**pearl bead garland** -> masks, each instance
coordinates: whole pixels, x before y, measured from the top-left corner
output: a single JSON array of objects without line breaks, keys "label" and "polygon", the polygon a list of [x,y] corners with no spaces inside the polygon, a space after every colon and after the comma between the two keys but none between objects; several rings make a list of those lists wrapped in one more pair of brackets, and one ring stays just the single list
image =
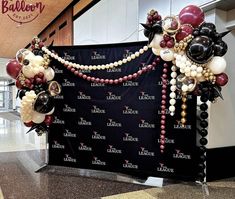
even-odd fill
[{"label": "pearl bead garland", "polygon": [[172,78],[170,82],[171,85],[170,90],[171,90],[170,97],[170,102],[169,100],[170,106],[169,108],[170,114],[172,117],[175,113],[175,106],[176,102],[175,97],[176,99],[176,92],[175,94],[176,88],[176,79],[177,75],[176,70],[177,72],[177,67],[173,65],[171,68],[171,76]]},{"label": "pearl bead garland", "polygon": [[182,55],[178,54],[175,53],[175,65],[179,68],[181,73],[185,74],[185,76],[189,77],[198,78],[202,77],[203,67],[203,65],[199,65],[195,63],[193,63],[189,60],[185,54]]},{"label": "pearl bead garland", "polygon": [[161,110],[161,127],[160,125],[161,130],[160,135],[160,147],[161,153],[163,153],[165,148],[165,142],[166,124],[166,103],[167,83],[167,76],[168,68],[167,70],[168,64],[166,63],[164,63],[162,78],[162,93]]},{"label": "pearl bead garland", "polygon": [[60,57],[48,49],[44,46],[43,48],[42,46],[42,51],[46,52],[45,53],[58,61],[63,64],[71,67],[74,68],[82,70],[100,70],[109,69],[120,66],[135,59],[145,52],[151,47],[149,46],[145,46],[129,56],[128,57],[121,60],[116,61],[113,63],[98,65],[88,65],[90,66],[75,63],[68,61]]},{"label": "pearl bead garland", "polygon": [[70,66],[71,65],[66,65],[64,64],[65,67],[77,76],[84,79],[85,80],[97,83],[112,84],[118,84],[127,81],[131,81],[129,80],[135,79],[139,76],[147,72],[148,71],[153,70],[157,65],[160,61],[160,60],[161,59],[157,58],[149,65],[144,67],[136,72],[132,74],[115,79],[106,79],[94,77],[87,75]]}]

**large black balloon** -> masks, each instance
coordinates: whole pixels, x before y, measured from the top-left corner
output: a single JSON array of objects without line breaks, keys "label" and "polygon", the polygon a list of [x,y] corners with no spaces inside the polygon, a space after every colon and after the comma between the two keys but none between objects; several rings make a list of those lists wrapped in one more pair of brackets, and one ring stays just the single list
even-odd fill
[{"label": "large black balloon", "polygon": [[224,41],[220,40],[222,41],[218,41],[214,46],[214,55],[217,56],[221,56],[225,55],[228,49],[228,46],[227,45]]},{"label": "large black balloon", "polygon": [[214,54],[214,47],[213,49],[214,44],[213,40],[210,38],[206,36],[197,36],[190,42],[186,49],[186,54],[188,57],[190,59],[195,62],[200,64],[204,64],[208,62],[212,57]]},{"label": "large black balloon", "polygon": [[40,93],[39,93],[35,101],[34,106],[34,110],[40,113],[44,114],[50,112],[54,107],[54,100],[52,96],[50,96],[50,94],[44,91]]},{"label": "large black balloon", "polygon": [[216,32],[216,26],[212,23],[204,23],[200,26],[199,30],[199,34],[202,35],[210,37],[214,37]]}]

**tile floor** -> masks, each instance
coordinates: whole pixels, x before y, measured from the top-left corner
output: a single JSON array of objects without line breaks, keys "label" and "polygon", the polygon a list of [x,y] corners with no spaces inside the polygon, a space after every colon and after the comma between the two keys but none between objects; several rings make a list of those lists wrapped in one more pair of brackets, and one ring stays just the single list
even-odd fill
[{"label": "tile floor", "polygon": [[13,120],[5,117],[1,117],[0,113],[0,199],[90,199],[94,198],[115,199],[186,199],[201,199],[205,198],[212,199],[235,199],[235,178],[208,183],[210,193],[209,197],[203,194],[201,186],[191,183],[175,182],[166,184],[161,188],[156,188],[135,184],[119,182],[105,179],[81,176],[77,175],[77,170],[63,167],[50,169],[50,167],[38,173],[34,172],[45,162],[45,137],[39,137],[33,133],[25,134],[27,129],[23,127],[18,119],[12,116]]}]

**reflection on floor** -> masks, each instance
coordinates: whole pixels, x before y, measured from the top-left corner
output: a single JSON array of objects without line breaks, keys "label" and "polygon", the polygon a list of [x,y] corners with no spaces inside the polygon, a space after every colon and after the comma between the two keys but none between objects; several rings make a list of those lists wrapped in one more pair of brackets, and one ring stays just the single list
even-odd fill
[{"label": "reflection on floor", "polygon": [[33,133],[26,134],[29,128],[24,127],[24,126],[19,119],[19,115],[18,117],[17,114],[11,113],[2,113],[1,111],[0,116],[0,152],[19,151],[31,150],[40,149],[45,149],[45,135],[41,136],[43,137],[38,137],[35,133],[31,132]]},{"label": "reflection on floor", "polygon": [[[32,133],[28,135],[25,134],[25,129],[21,124],[19,120],[6,120],[0,118],[0,199],[30,199],[86,199],[99,198],[103,197],[105,199],[152,199],[156,198],[163,199],[203,199],[204,197],[201,186],[191,183],[171,183],[166,185],[161,188],[153,188],[135,184],[116,182],[114,181],[88,177],[82,177],[69,172],[70,168],[61,168],[62,172],[58,172],[57,168],[52,172],[47,169],[39,173],[34,172],[45,162],[45,150],[41,150],[45,144],[45,139],[39,138]],[[230,179],[209,183],[210,196],[205,198],[213,199],[235,199],[235,179]]]}]

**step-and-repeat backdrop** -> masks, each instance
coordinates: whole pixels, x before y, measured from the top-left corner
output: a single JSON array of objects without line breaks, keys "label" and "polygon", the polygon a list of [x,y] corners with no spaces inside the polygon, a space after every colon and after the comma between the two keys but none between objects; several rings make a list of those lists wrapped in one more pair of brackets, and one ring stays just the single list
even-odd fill
[{"label": "step-and-repeat backdrop", "polygon": [[[195,180],[197,171],[196,123],[196,98],[190,95],[188,96],[187,107],[187,125],[183,127],[180,124],[180,109],[181,101],[179,95],[177,103],[177,113],[173,118],[167,111],[166,126],[166,147],[165,152],[161,154],[159,146],[160,141],[161,97],[161,85],[162,63],[153,70],[146,73],[133,81],[129,81],[116,85],[107,85],[100,83],[91,83],[76,76],[62,65],[57,62],[53,61],[56,74],[54,79],[62,85],[62,93],[56,97],[55,102],[56,107],[54,123],[50,126],[49,141],[49,164],[98,170],[114,171],[132,175],[142,176],[157,176],[162,177]],[[86,65],[96,65],[110,63],[125,58],[145,45],[145,41],[132,43],[86,46],[52,47],[58,55],[70,61]],[[151,64],[156,56],[152,54],[150,49],[135,60],[116,68],[99,71],[81,71],[87,74],[101,78],[117,78],[134,73],[144,66]],[[170,63],[169,65],[169,76],[170,74]]]}]

